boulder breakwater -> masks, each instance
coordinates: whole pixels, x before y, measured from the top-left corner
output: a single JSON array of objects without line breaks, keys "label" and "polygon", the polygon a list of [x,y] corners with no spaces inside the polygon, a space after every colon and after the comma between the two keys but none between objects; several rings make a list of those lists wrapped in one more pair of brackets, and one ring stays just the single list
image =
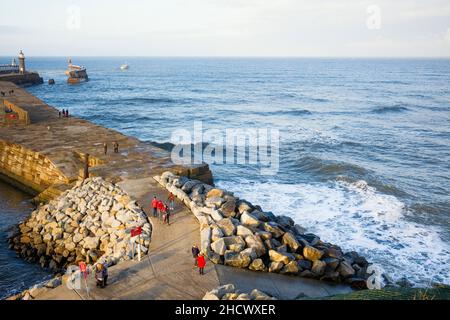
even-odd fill
[{"label": "boulder breakwater", "polygon": [[[62,193],[59,197],[33,211],[29,219],[20,224],[16,234],[10,238],[10,247],[18,252],[22,257],[31,262],[39,262],[42,267],[48,267],[54,271],[60,271],[72,264],[77,264],[81,261],[91,264],[99,262],[110,266],[124,260],[131,260],[137,252],[132,246],[140,240],[141,250],[144,254],[148,251],[151,238],[152,226],[145,213],[131,197],[118,187],[98,177],[78,182],[75,187]],[[131,230],[138,227],[142,227],[142,236],[131,238]]]},{"label": "boulder breakwater", "polygon": [[189,208],[197,219],[200,225],[201,250],[214,264],[220,264],[257,271],[279,273],[336,282],[344,282],[361,289],[366,288],[369,275],[367,271],[369,264],[366,259],[355,252],[344,253],[339,246],[324,242],[316,235],[308,232],[287,216],[277,216],[270,212],[264,212],[261,207],[239,198],[229,191],[216,188],[200,181],[176,175],[169,171],[154,177],[161,185],[171,192]]}]

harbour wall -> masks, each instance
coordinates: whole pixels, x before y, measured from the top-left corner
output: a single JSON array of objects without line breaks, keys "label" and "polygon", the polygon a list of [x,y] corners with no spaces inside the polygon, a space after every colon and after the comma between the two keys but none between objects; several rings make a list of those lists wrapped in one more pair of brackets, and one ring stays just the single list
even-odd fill
[{"label": "harbour wall", "polygon": [[0,81],[11,82],[17,85],[24,86],[39,84],[43,84],[43,79],[38,73],[32,72],[28,72],[30,73],[20,74],[14,74],[16,73],[0,75]]},{"label": "harbour wall", "polygon": [[69,179],[56,167],[48,157],[38,152],[26,148],[18,144],[10,143],[4,140],[0,140],[0,172],[6,182],[11,183],[23,190],[27,192],[33,191],[39,194],[52,185],[57,184],[65,184],[69,183]]}]

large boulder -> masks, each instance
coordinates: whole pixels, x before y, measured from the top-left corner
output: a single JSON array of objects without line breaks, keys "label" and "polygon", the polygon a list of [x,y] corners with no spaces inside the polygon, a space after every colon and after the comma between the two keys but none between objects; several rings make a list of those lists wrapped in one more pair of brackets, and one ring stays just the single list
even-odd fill
[{"label": "large boulder", "polygon": [[235,212],[236,206],[236,202],[234,198],[231,198],[227,200],[221,205],[220,210],[223,214],[224,216],[229,217],[234,217],[236,213]]},{"label": "large boulder", "polygon": [[262,259],[256,258],[258,259],[254,259],[251,264],[250,264],[248,268],[251,270],[256,271],[266,271],[267,268],[266,267]]},{"label": "large boulder", "polygon": [[302,259],[303,260],[299,260],[298,259],[297,264],[300,270],[311,270],[312,266],[312,262],[311,261]]},{"label": "large boulder", "polygon": [[282,262],[283,264],[287,264],[289,263],[291,259],[286,254],[273,250],[269,250],[269,256],[271,261],[276,262]]},{"label": "large boulder", "polygon": [[224,255],[226,250],[227,250],[227,247],[223,238],[218,239],[218,240],[211,243],[211,249],[216,253],[220,255]]},{"label": "large boulder", "polygon": [[300,244],[292,233],[288,232],[286,232],[282,237],[282,243],[290,247],[293,252],[296,252],[301,246]]},{"label": "large boulder", "polygon": [[313,263],[311,270],[311,271],[320,276],[321,276],[325,273],[326,263],[323,261],[319,260],[315,260]]},{"label": "large boulder", "polygon": [[225,218],[217,222],[217,224],[221,229],[224,235],[228,236],[232,236],[236,234],[236,227],[230,218]]},{"label": "large boulder", "polygon": [[250,212],[254,210],[254,206],[249,202],[245,200],[239,200],[236,204],[237,209],[239,213]]},{"label": "large boulder", "polygon": [[211,230],[211,239],[213,242],[216,241],[221,238],[225,236],[224,235],[222,231],[219,227],[215,226],[213,226]]},{"label": "large boulder", "polygon": [[323,252],[311,246],[307,246],[303,248],[303,256],[307,259],[311,261],[315,261],[320,259],[323,255]]},{"label": "large boulder", "polygon": [[293,274],[297,274],[299,271],[299,269],[296,261],[291,261],[283,267],[280,272],[280,273]]},{"label": "large boulder", "polygon": [[251,261],[251,258],[249,254],[243,254],[239,253],[229,250],[227,250],[224,255],[224,264],[230,266],[241,268],[246,268],[250,265]]},{"label": "large boulder", "polygon": [[335,271],[339,265],[340,261],[338,259],[330,257],[326,257],[322,259],[327,265],[326,269],[328,270],[326,271]]},{"label": "large boulder", "polygon": [[205,203],[206,206],[212,208],[219,208],[225,200],[223,198],[217,197],[208,197],[210,198],[206,198]]},{"label": "large boulder", "polygon": [[240,253],[243,255],[248,255],[251,259],[252,261],[257,258],[258,258],[258,254],[257,256],[256,252],[254,248],[247,248],[243,250]]},{"label": "large boulder", "polygon": [[206,195],[206,198],[213,198],[211,197],[223,198],[224,194],[224,191],[220,189],[216,188],[212,188]]},{"label": "large boulder", "polygon": [[274,298],[261,291],[257,289],[254,289],[250,294],[250,298],[254,300],[274,300]]},{"label": "large boulder", "polygon": [[245,238],[246,236],[253,235],[253,231],[248,228],[242,225],[238,225],[236,234]]},{"label": "large boulder", "polygon": [[347,261],[342,261],[337,269],[337,270],[342,277],[346,278],[351,276],[355,274],[355,270],[353,268]]},{"label": "large boulder", "polygon": [[98,237],[87,237],[85,238],[84,239],[84,243],[83,248],[88,249],[96,249],[98,247],[100,238]]},{"label": "large boulder", "polygon": [[205,228],[200,231],[200,237],[201,251],[206,252],[210,249],[211,239],[211,229],[209,228]]},{"label": "large boulder", "polygon": [[260,221],[255,217],[253,215],[246,212],[244,212],[241,216],[240,220],[242,224],[247,226],[258,227],[260,223]]},{"label": "large boulder", "polygon": [[278,238],[282,236],[284,233],[284,231],[279,227],[277,223],[271,221],[269,222],[264,223],[263,227],[265,231],[270,232],[273,236],[274,238]]},{"label": "large boulder", "polygon": [[271,262],[269,266],[269,272],[273,272],[275,273],[280,272],[284,265],[283,262]]},{"label": "large boulder", "polygon": [[181,188],[181,190],[187,193],[191,192],[192,188],[201,182],[197,180],[189,180],[184,183],[184,184]]},{"label": "large boulder", "polygon": [[237,252],[244,250],[246,243],[242,237],[238,236],[231,236],[229,237],[224,237],[223,240],[224,240],[226,245],[229,250]]},{"label": "large boulder", "polygon": [[247,247],[252,248],[255,250],[258,256],[258,257],[262,256],[266,253],[266,249],[263,242],[259,236],[257,235],[250,235],[244,238],[247,245]]}]

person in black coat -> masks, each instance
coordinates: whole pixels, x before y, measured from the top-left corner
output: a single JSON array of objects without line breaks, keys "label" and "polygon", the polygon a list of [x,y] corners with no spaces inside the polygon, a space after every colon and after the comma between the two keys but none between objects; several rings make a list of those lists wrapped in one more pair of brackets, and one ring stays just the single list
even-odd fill
[{"label": "person in black coat", "polygon": [[194,267],[198,266],[197,265],[197,259],[200,253],[200,251],[197,245],[194,244],[192,247],[191,252],[192,250],[192,255],[194,259]]}]

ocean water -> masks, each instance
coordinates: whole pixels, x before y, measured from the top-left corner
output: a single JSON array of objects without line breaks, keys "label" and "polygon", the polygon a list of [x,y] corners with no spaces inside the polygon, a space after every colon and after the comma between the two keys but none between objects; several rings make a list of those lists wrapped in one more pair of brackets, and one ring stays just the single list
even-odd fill
[{"label": "ocean water", "polygon": [[8,236],[19,222],[26,219],[33,209],[30,201],[32,197],[0,181],[0,271],[0,299],[2,299],[26,289],[35,284],[50,278],[50,273],[42,269],[38,264],[29,263],[18,257],[14,251],[9,249],[7,241]]},{"label": "ocean water", "polygon": [[[72,114],[136,137],[144,141],[169,142],[174,130],[182,128],[193,131],[194,121],[202,120],[204,129],[249,128],[267,128],[280,130],[280,168],[275,176],[263,176],[256,165],[211,164],[217,185],[224,187],[274,213],[287,215],[326,241],[338,244],[345,250],[358,250],[397,280],[405,276],[416,285],[427,286],[433,281],[450,283],[450,60],[427,59],[290,59],[162,58],[73,58],[73,62],[87,66],[90,81],[79,85],[67,85],[64,73],[67,58],[28,58],[28,68],[38,70],[45,80],[54,77],[56,84],[31,87],[29,91],[56,107],[69,109]],[[118,67],[127,60],[130,70],[122,71]]]}]

